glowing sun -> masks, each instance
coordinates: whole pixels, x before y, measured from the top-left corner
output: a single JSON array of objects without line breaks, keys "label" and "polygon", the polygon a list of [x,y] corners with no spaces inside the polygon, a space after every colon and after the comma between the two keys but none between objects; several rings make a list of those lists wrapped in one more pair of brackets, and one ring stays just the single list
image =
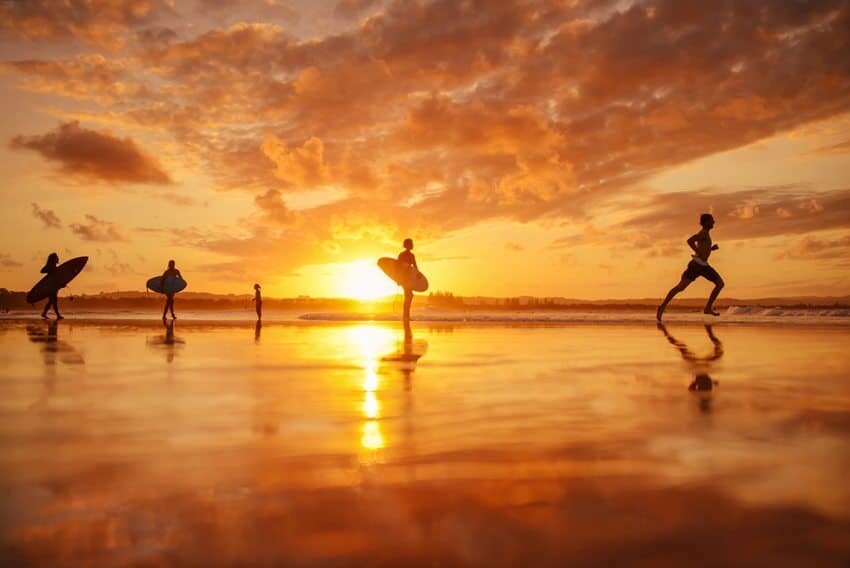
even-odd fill
[{"label": "glowing sun", "polygon": [[399,287],[381,271],[374,260],[358,260],[342,265],[342,276],[340,280],[340,295],[361,300],[373,300],[398,293]]}]

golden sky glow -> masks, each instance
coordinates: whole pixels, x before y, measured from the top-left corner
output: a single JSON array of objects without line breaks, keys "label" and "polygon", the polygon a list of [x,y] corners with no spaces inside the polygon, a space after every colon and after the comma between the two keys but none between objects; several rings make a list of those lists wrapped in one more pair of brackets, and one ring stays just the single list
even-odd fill
[{"label": "golden sky glow", "polygon": [[[514,0],[494,1],[270,0],[98,0],[44,1],[0,4],[0,142],[0,174],[4,212],[0,235],[0,286],[29,290],[48,253],[92,258],[73,291],[138,290],[173,257],[194,291],[249,293],[257,281],[268,296],[349,296],[368,300],[396,290],[373,266],[377,257],[396,255],[408,235],[433,289],[468,295],[504,296],[525,294],[590,298],[658,297],[677,280],[690,255],[685,243],[703,210],[717,216],[715,267],[724,275],[727,296],[838,295],[850,292],[850,9],[844,0],[797,3],[765,0],[708,7],[678,0]],[[700,283],[688,295],[706,294]]]}]

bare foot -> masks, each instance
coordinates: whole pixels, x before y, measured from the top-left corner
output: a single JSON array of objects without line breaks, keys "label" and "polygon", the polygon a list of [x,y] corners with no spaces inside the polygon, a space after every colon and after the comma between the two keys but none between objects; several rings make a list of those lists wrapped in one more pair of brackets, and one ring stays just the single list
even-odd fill
[{"label": "bare foot", "polygon": [[46,313],[42,313],[41,316],[44,319],[49,319]]},{"label": "bare foot", "polygon": [[60,320],[64,319],[64,316],[57,314],[56,320]]},{"label": "bare foot", "polygon": [[714,316],[718,316],[721,314],[720,313],[713,310],[713,308],[707,308],[704,310],[704,314],[712,315]]}]

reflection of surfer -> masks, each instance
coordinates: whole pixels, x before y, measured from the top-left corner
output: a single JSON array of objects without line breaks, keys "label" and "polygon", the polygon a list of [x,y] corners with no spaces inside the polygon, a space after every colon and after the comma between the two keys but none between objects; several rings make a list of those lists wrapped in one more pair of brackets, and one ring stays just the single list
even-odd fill
[{"label": "reflection of surfer", "polygon": [[[407,237],[403,242],[403,246],[405,250],[398,255],[398,261],[407,267],[411,267],[412,271],[418,272],[415,256],[412,252],[413,246],[413,240]],[[409,286],[403,286],[404,294],[403,317],[403,322],[409,322],[410,318],[410,313],[413,297],[413,291]]]},{"label": "reflection of surfer", "polygon": [[46,330],[35,324],[27,325],[26,331],[29,341],[40,346],[44,367],[44,387],[43,392],[39,399],[31,405],[30,409],[37,409],[43,407],[54,393],[57,371],[57,360],[66,365],[84,365],[85,361],[82,355],[71,345],[64,341],[59,339],[58,333],[59,321],[48,320]]},{"label": "reflection of surfer", "polygon": [[[57,320],[63,319],[63,317],[60,313],[58,307],[58,289],[51,292],[48,296],[48,301],[43,310],[41,317],[47,319],[47,314],[50,308],[52,307],[56,315]],[[57,253],[53,252],[48,257],[45,265],[40,272],[49,276],[50,275],[56,272],[57,266],[59,262],[59,258]]]},{"label": "reflection of surfer", "polygon": [[255,332],[254,337],[255,343],[259,343],[261,335],[262,323],[260,319],[258,319],[255,325]]},{"label": "reflection of surfer", "polygon": [[255,295],[253,300],[255,303],[255,307],[257,315],[258,320],[261,320],[262,316],[262,302],[261,287],[259,283],[254,284]]},{"label": "reflection of surfer", "polygon": [[166,360],[169,364],[174,360],[175,354],[175,350],[182,347],[185,341],[175,336],[174,331],[175,322],[173,320],[167,321],[163,320],[163,324],[165,332],[165,336],[149,337],[146,342],[155,348],[164,347],[166,351]]},{"label": "reflection of surfer", "polygon": [[[183,279],[180,271],[176,269],[174,260],[169,260],[168,267],[162,275],[163,283],[165,282],[166,278],[171,277],[177,278],[181,280]],[[176,319],[176,316],[174,312],[174,293],[166,293],[166,303],[164,307],[162,320],[166,320],[166,313],[170,310],[172,319]]]},{"label": "reflection of surfer", "polygon": [[657,326],[662,332],[670,343],[679,351],[683,359],[692,366],[695,377],[688,389],[692,391],[711,391],[716,384],[711,378],[707,372],[713,363],[723,357],[724,353],[722,342],[713,334],[712,326],[705,324],[705,329],[709,338],[713,345],[714,349],[713,354],[701,357],[693,353],[686,344],[673,337],[667,330],[665,325],[659,322]]},{"label": "reflection of surfer", "polygon": [[417,363],[427,350],[427,342],[421,341],[414,342],[411,327],[409,322],[404,322],[404,339],[400,349],[381,358],[382,362],[390,364],[400,371],[405,380],[405,389],[409,391],[412,374],[415,370]]}]

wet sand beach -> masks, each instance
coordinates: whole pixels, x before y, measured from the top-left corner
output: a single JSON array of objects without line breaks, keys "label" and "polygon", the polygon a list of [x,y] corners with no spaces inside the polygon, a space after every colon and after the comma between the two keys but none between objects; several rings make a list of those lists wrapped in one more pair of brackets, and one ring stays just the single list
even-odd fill
[{"label": "wet sand beach", "polygon": [[[850,556],[850,330],[847,326],[715,325],[672,323],[664,331],[648,324],[483,325],[419,324],[407,339],[398,323],[286,322],[267,324],[64,320],[60,322],[0,321],[0,552],[4,566],[435,566],[704,565],[847,566]],[[708,393],[687,390],[698,377],[715,385]]]}]

